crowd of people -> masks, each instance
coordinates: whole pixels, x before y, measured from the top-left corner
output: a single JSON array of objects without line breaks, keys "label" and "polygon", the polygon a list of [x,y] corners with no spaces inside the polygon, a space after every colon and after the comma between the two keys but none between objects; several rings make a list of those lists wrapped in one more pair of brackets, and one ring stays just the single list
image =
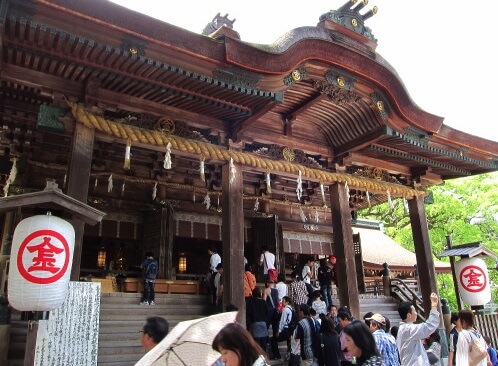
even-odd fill
[{"label": "crowd of people", "polygon": [[[392,366],[441,366],[441,339],[439,331],[440,317],[438,310],[439,299],[435,293],[431,294],[431,310],[425,323],[416,322],[419,317],[414,305],[410,300],[399,303],[398,310],[401,321],[399,326],[392,327],[388,318],[380,313],[366,313],[361,321],[354,319],[348,308],[334,305],[332,299],[332,285],[338,283],[335,269],[336,259],[332,256],[321,260],[316,270],[313,258],[307,259],[303,267],[297,266],[291,274],[292,282],[286,283],[285,274],[280,273],[275,281],[271,277],[271,271],[276,268],[275,257],[265,246],[262,252],[259,264],[264,276],[264,286],[258,286],[252,266],[245,262],[244,283],[244,293],[246,301],[246,327],[236,323],[228,325],[215,337],[212,347],[221,353],[220,364],[227,366],[264,366],[267,360],[287,359],[288,365],[319,366],[377,365]],[[474,313],[470,310],[461,310],[451,315],[451,322],[454,326],[448,335],[448,365],[498,366],[497,351],[492,347],[490,337],[480,334],[475,325]],[[148,351],[168,333],[168,324],[163,318],[148,318],[141,332],[142,345]],[[214,249],[210,250],[211,291],[213,302],[221,312],[223,286],[223,268],[220,257]],[[144,276],[144,285],[152,283],[144,292],[142,303],[154,304],[153,274]],[[280,342],[286,342],[286,353],[282,356],[279,349]],[[145,270],[153,258],[148,255],[142,266]],[[314,287],[312,279],[318,281],[320,287]]]},{"label": "crowd of people", "polygon": [[[284,273],[279,273],[277,281],[272,280],[268,274],[270,270],[276,268],[274,255],[264,248],[260,263],[265,280],[264,287],[258,287],[255,275],[251,266],[246,264],[244,277],[244,291],[246,299],[246,329],[261,351],[261,356],[271,360],[286,359],[289,365],[318,365],[322,366],[373,365],[398,366],[424,365],[441,366],[441,339],[439,331],[440,316],[437,310],[439,302],[436,293],[431,295],[432,308],[426,322],[420,323],[416,322],[419,316],[412,302],[407,301],[399,303],[398,312],[402,320],[399,325],[391,328],[389,318],[378,313],[366,313],[362,321],[354,319],[347,307],[337,308],[332,299],[333,284],[337,285],[336,258],[332,256],[320,260],[318,269],[313,258],[308,258],[302,267],[297,265],[292,273],[290,282],[286,283]],[[463,310],[454,315],[453,323],[457,324],[449,336],[449,364],[468,365],[471,346],[474,340],[487,344],[488,356],[481,360],[478,366],[498,366],[496,350],[490,346],[490,339],[481,335],[475,328],[472,311]],[[278,345],[282,342],[286,342],[286,353],[282,356]],[[261,362],[262,358],[256,358],[256,362]],[[316,288],[314,282],[319,284]]]}]

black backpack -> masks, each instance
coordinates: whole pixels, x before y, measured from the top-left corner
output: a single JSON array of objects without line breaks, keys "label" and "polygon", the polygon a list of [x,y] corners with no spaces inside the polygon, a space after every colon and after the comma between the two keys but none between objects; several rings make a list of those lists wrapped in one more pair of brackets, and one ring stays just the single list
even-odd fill
[{"label": "black backpack", "polygon": [[322,348],[321,345],[322,343],[319,329],[312,318],[308,318],[308,322],[310,323],[311,333],[312,344],[312,348],[315,358],[321,357]]},{"label": "black backpack", "polygon": [[147,265],[146,270],[146,278],[149,279],[156,279],[158,272],[158,264],[156,260],[153,260]]},{"label": "black backpack", "polygon": [[291,334],[293,333],[296,328],[299,321],[298,316],[295,310],[291,309],[291,319],[287,326]]}]

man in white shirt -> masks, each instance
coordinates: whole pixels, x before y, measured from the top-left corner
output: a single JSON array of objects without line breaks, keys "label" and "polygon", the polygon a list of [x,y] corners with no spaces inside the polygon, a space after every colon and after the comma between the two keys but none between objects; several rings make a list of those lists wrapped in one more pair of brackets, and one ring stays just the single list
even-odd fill
[{"label": "man in white shirt", "polygon": [[262,249],[262,253],[260,259],[260,266],[263,266],[263,271],[265,279],[265,283],[267,283],[268,277],[268,270],[271,269],[275,269],[275,255],[269,251],[267,246],[263,246]]},{"label": "man in white shirt", "polygon": [[420,366],[429,365],[427,353],[422,344],[422,340],[428,337],[438,328],[440,321],[439,314],[437,310],[438,300],[438,296],[433,292],[430,297],[431,301],[431,309],[429,317],[425,323],[414,324],[418,316],[415,308],[410,301],[406,301],[399,303],[398,312],[402,320],[399,326],[396,342],[401,362],[401,366]]},{"label": "man in white shirt", "polygon": [[313,272],[312,272],[314,265],[314,260],[313,258],[309,258],[306,263],[307,264],[303,266],[302,275],[303,281],[308,284],[311,284],[311,279],[313,276]]},{"label": "man in white shirt", "polygon": [[214,284],[214,280],[217,273],[217,268],[216,270],[217,265],[221,263],[221,258],[219,254],[217,253],[215,247],[208,249],[208,253],[210,256],[210,262],[209,271],[211,275],[210,276],[209,285],[210,283],[210,289],[212,296],[212,302],[216,304],[216,289]]}]

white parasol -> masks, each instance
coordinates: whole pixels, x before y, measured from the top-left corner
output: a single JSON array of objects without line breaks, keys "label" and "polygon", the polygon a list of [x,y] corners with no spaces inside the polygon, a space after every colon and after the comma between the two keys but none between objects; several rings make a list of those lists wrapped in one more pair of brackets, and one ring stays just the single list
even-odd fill
[{"label": "white parasol", "polygon": [[135,366],[153,366],[163,365],[174,366],[178,365],[185,366],[211,366],[221,355],[212,349],[212,343],[216,335],[226,324],[234,322],[238,312],[225,312],[202,318],[178,323],[165,338],[138,361]]}]

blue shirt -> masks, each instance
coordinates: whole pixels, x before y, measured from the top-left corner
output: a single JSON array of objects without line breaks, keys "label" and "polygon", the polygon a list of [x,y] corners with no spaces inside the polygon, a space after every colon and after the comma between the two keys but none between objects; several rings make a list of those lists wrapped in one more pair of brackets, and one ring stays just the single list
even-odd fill
[{"label": "blue shirt", "polygon": [[377,329],[373,334],[377,347],[383,359],[386,366],[399,366],[398,350],[396,344],[394,337],[392,335],[388,334],[382,329]]},{"label": "blue shirt", "polygon": [[492,366],[498,366],[498,359],[497,352],[492,346],[488,347],[488,353],[490,357],[490,359]]}]

